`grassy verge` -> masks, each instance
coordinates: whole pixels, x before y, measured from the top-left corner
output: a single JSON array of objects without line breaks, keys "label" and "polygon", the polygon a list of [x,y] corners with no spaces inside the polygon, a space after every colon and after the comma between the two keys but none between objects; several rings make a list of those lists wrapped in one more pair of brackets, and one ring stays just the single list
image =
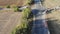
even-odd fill
[{"label": "grassy verge", "polygon": [[58,6],[60,6],[59,2],[60,4],[60,0],[44,0],[44,3],[43,3],[45,7],[50,8]]},{"label": "grassy verge", "polygon": [[33,14],[32,13],[30,8],[27,8],[23,10],[22,13],[23,17],[22,15],[22,20],[21,24],[16,27],[12,32],[12,34],[30,34],[31,30],[31,23]]},{"label": "grassy verge", "polygon": [[[33,13],[32,13],[30,8],[28,7],[29,8],[25,8],[22,12],[22,17],[21,21],[22,19],[21,24],[18,25],[12,32],[12,34],[31,34],[32,23]],[[28,0],[27,1],[26,5],[27,4],[30,5],[28,4],[32,1],[30,0],[28,2]]]},{"label": "grassy verge", "polygon": [[[50,31],[50,34],[59,34],[60,32],[59,33],[60,29],[59,30],[60,26],[59,28],[60,24],[60,15],[59,17],[60,13],[60,10],[52,10],[54,11],[50,11],[50,13],[46,14],[47,17],[46,18],[48,23],[48,27]],[[59,2],[60,4],[60,0],[45,0],[44,2],[44,6],[47,8],[52,8],[58,6],[60,6]]]}]

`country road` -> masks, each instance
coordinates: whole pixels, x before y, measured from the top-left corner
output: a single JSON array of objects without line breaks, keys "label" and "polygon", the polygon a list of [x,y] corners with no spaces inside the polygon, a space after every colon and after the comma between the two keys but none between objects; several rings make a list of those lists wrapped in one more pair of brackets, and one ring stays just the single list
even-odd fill
[{"label": "country road", "polygon": [[11,34],[12,30],[16,27],[16,25],[20,23],[20,19],[21,15],[20,12],[0,12],[0,34]]},{"label": "country road", "polygon": [[32,32],[32,34],[50,34],[48,28],[46,20],[45,22],[45,17],[46,13],[45,15],[46,11],[45,13],[46,8],[43,6],[42,5],[40,0],[34,0],[35,3],[31,8],[34,15],[33,21],[34,19],[33,23]]}]

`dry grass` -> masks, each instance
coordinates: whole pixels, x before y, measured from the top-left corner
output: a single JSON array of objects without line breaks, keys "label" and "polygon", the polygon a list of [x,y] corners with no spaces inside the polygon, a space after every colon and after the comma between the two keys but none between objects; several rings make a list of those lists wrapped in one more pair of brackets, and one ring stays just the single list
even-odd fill
[{"label": "dry grass", "polygon": [[[46,17],[48,21],[47,21],[50,32],[50,34],[60,34],[60,10],[55,10],[51,11],[51,13],[47,14],[46,13]],[[52,8],[58,6],[60,6],[60,0],[45,0],[43,5],[47,8]]]},{"label": "dry grass", "polygon": [[47,20],[49,21],[47,21],[49,29],[51,33],[52,34],[60,34],[60,10],[55,10],[57,11],[53,10],[53,11],[45,16],[47,16]]},{"label": "dry grass", "polygon": [[47,14],[47,18],[57,19],[60,20],[60,10],[53,10],[51,13]]},{"label": "dry grass", "polygon": [[1,12],[14,12],[14,8],[2,8],[0,11]]},{"label": "dry grass", "polygon": [[[60,6],[59,2],[60,4],[60,0],[44,0],[44,4],[43,5],[48,8],[52,8],[58,6]],[[48,16],[45,18],[50,18],[60,20],[60,10],[54,10],[50,13],[46,15]]]},{"label": "dry grass", "polygon": [[16,5],[20,6],[24,5],[25,2],[26,4],[26,0],[0,0],[0,6],[12,5]]},{"label": "dry grass", "polygon": [[56,6],[60,6],[59,2],[60,4],[60,0],[44,0],[44,6],[48,8],[51,8]]}]

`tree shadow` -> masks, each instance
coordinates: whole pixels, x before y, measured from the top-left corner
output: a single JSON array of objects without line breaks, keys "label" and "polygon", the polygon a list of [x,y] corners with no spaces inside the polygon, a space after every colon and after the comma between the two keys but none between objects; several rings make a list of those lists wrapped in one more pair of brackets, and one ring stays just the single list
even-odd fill
[{"label": "tree shadow", "polygon": [[49,30],[50,32],[50,34],[60,34],[60,24],[58,24],[58,20],[57,19],[51,20],[50,19],[52,18],[48,18],[48,22],[47,20]]},{"label": "tree shadow", "polygon": [[28,26],[29,25],[27,30],[27,34],[31,34],[33,23],[33,21],[29,22]]},{"label": "tree shadow", "polygon": [[33,24],[31,20],[28,24],[27,28],[22,28],[17,30],[15,34],[31,34],[31,32]]},{"label": "tree shadow", "polygon": [[[28,18],[29,20],[30,18],[30,21],[28,20],[29,21],[27,30],[27,34],[31,34],[31,32],[33,24],[33,13],[31,12]],[[32,18],[32,19],[31,20],[31,18]]]}]

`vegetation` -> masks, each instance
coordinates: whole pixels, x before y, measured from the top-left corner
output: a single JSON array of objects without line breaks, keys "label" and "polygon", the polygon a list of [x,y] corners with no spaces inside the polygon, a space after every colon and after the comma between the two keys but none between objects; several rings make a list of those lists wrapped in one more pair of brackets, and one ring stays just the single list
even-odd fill
[{"label": "vegetation", "polygon": [[31,11],[30,12],[30,8],[25,8],[27,9],[24,9],[22,13],[23,13],[23,18],[26,19],[27,19]]},{"label": "vegetation", "polygon": [[[32,34],[30,33],[31,31],[32,26],[31,28],[32,22],[31,24],[33,15],[30,8],[28,8],[30,7],[26,8],[23,10],[22,11],[22,19],[21,24],[20,24],[13,30],[12,34]],[[27,0],[26,4],[24,5],[30,5],[29,2],[30,4],[31,0]],[[15,7],[15,11],[19,10],[17,9],[19,8]]]},{"label": "vegetation", "polygon": [[34,1],[35,0],[30,0],[30,3],[33,3]]},{"label": "vegetation", "polygon": [[31,18],[28,16],[32,15],[31,10],[30,8],[27,8],[22,11],[23,17],[22,15],[23,19],[22,17],[22,23],[17,26],[16,29],[13,30],[12,34],[29,34],[29,32],[31,28],[30,27],[32,26],[29,26],[29,22],[30,22],[28,18]]},{"label": "vegetation", "polygon": [[13,6],[15,12],[19,11],[19,8],[17,6]]},{"label": "vegetation", "polygon": [[31,5],[32,2],[33,4],[33,0],[26,0],[26,3],[23,5]]},{"label": "vegetation", "polygon": [[6,8],[10,8],[10,5],[7,5]]},{"label": "vegetation", "polygon": [[[54,10],[50,11],[47,15],[46,13],[47,24],[48,22],[48,27],[50,31],[50,34],[59,34],[60,32],[59,33],[60,29],[60,15],[59,17],[60,13],[60,10]],[[59,2],[60,4],[60,0],[45,0],[44,2],[44,6],[47,8],[53,8],[59,6],[60,6]],[[57,26],[58,26],[58,27],[57,28]]]},{"label": "vegetation", "polygon": [[46,8],[50,8],[58,6],[60,6],[59,2],[60,4],[60,0],[45,0],[43,3],[43,4]]}]

